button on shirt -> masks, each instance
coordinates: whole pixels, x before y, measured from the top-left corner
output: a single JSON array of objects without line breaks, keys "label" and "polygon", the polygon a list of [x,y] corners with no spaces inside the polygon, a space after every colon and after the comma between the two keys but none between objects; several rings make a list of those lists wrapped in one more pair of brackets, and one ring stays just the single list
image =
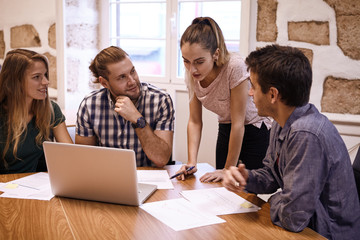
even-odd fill
[{"label": "button on shirt", "polygon": [[283,190],[273,195],[269,200],[271,218],[273,223],[288,230],[296,232],[302,231],[305,227],[309,227],[329,239],[357,239],[360,235],[360,208],[350,158],[344,142],[333,124],[311,104],[296,108],[283,127],[274,121],[271,129],[269,147],[264,162],[265,168],[250,171],[246,190],[256,193],[273,193],[279,188]]},{"label": "button on shirt", "polygon": [[[80,136],[89,137],[96,136],[100,146],[127,149],[132,149],[135,151],[137,166],[152,166],[152,162],[147,158],[134,129],[131,125],[131,122],[127,121],[114,111],[115,106],[112,100],[108,89],[104,88],[93,92],[84,98],[79,107],[76,128],[76,133]],[[153,130],[157,130],[174,131],[174,109],[172,100],[169,94],[147,83],[141,83],[140,92],[140,96],[135,106]]]}]

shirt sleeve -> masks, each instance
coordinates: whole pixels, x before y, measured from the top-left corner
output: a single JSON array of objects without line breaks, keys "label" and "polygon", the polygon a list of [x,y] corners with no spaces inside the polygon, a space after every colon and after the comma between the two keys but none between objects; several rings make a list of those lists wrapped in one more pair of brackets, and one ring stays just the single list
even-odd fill
[{"label": "shirt sleeve", "polygon": [[276,192],[280,187],[274,176],[272,172],[271,164],[273,164],[273,160],[271,159],[271,155],[269,152],[269,148],[268,151],[263,161],[264,165],[264,167],[260,169],[252,170],[248,170],[249,175],[248,177],[248,181],[246,186],[246,190],[252,192],[259,194],[270,194]]},{"label": "shirt sleeve", "polygon": [[290,231],[297,232],[302,231],[308,224],[315,211],[315,207],[323,188],[324,183],[323,179],[326,179],[327,175],[326,159],[322,149],[323,149],[319,140],[315,135],[309,132],[299,131],[301,132],[292,133],[287,144],[286,149],[287,155],[286,166],[280,169],[284,186],[281,192],[275,194],[269,199],[270,207],[270,213],[273,223]]},{"label": "shirt sleeve", "polygon": [[232,89],[236,87],[241,83],[247,79],[249,78],[249,74],[247,70],[247,67],[243,59],[240,55],[234,54],[233,54],[231,59],[229,63],[230,72],[229,75],[229,84],[230,89]]},{"label": "shirt sleeve", "polygon": [[80,136],[89,137],[94,136],[94,131],[91,122],[90,114],[88,110],[86,98],[80,104],[77,115],[76,128],[76,134]]},{"label": "shirt sleeve", "polygon": [[157,122],[154,130],[159,130],[174,131],[174,126],[175,114],[173,103],[171,97],[167,93],[160,103],[159,111],[157,113]]},{"label": "shirt sleeve", "polygon": [[54,118],[52,118],[51,125],[52,123],[54,128],[55,127],[57,126],[66,120],[66,119],[57,103],[56,103],[52,101],[51,102],[54,112]]}]

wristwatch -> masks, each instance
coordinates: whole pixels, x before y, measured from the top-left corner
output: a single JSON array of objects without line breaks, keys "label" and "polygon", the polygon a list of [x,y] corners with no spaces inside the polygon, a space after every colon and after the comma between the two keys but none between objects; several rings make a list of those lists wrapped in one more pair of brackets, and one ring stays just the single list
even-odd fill
[{"label": "wristwatch", "polygon": [[137,120],[136,124],[132,123],[132,127],[135,128],[144,128],[146,125],[146,121],[144,117],[139,117]]}]

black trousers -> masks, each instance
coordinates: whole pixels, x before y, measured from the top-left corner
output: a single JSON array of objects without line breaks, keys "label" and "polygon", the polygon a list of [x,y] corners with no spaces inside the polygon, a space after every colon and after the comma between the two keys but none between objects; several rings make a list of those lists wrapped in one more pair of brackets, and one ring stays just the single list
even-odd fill
[{"label": "black trousers", "polygon": [[[260,129],[252,125],[245,125],[245,130],[240,154],[239,159],[245,164],[247,169],[255,169],[263,167],[262,161],[264,158],[268,147],[269,141],[270,130],[268,130],[266,126],[263,122]],[[216,169],[220,169],[224,168],[226,161],[228,152],[230,132],[231,130],[231,124],[225,124],[219,123],[218,134],[216,149]]]}]

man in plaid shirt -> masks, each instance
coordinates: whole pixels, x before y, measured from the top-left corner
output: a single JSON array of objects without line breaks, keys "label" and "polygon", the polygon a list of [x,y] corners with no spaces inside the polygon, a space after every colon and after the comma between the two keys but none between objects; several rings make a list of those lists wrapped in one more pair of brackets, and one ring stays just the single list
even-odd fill
[{"label": "man in plaid shirt", "polygon": [[104,88],[94,91],[84,98],[79,107],[77,118],[75,142],[78,144],[95,145],[118,148],[131,149],[135,151],[137,166],[153,166],[162,167],[167,164],[171,156],[172,151],[174,124],[174,109],[172,100],[169,94],[147,83],[140,83],[138,75],[127,53],[118,47],[112,46],[101,51],[94,59],[89,67],[96,79],[94,83],[100,83]]}]

